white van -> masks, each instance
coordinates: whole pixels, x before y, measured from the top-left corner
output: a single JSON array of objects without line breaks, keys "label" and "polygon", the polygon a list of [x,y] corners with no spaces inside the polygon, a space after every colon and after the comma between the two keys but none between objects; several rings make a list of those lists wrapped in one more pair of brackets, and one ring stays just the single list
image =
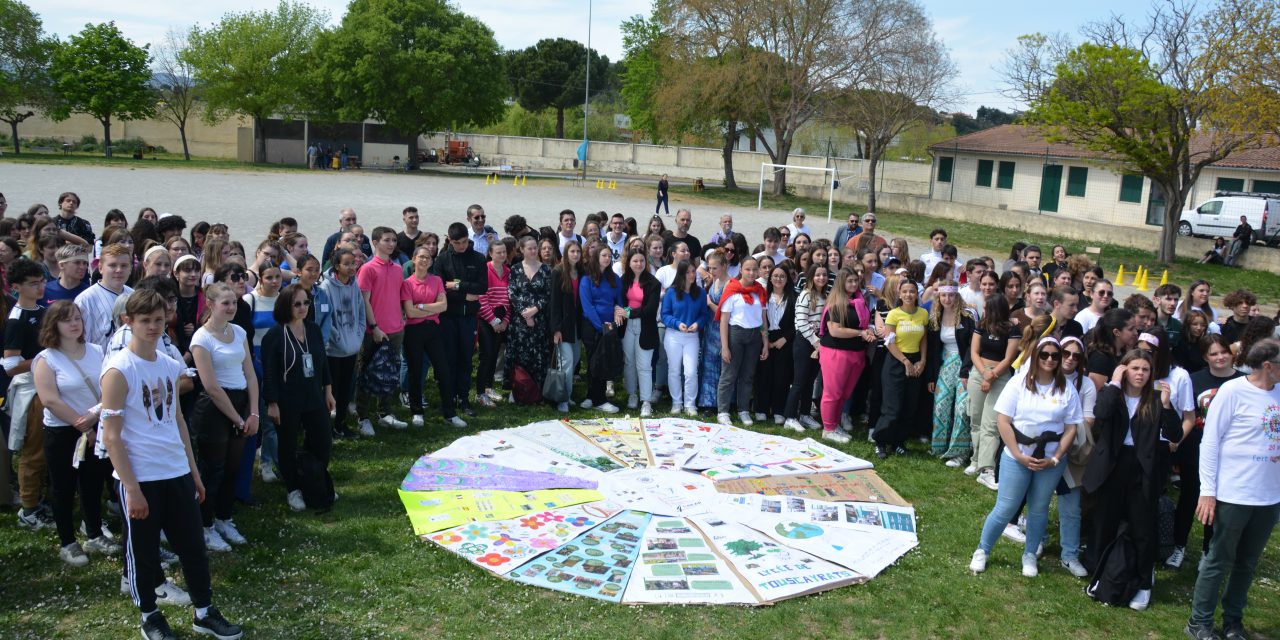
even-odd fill
[{"label": "white van", "polygon": [[1213,197],[1194,208],[1181,213],[1178,231],[1179,236],[1198,236],[1231,238],[1244,215],[1254,230],[1254,242],[1262,242],[1270,246],[1280,245],[1280,196],[1273,194],[1233,192],[1218,191]]}]

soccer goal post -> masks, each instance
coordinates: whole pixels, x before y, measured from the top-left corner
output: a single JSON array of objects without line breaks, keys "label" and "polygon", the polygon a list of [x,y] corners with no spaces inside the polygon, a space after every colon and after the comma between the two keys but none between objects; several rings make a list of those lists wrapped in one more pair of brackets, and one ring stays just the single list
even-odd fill
[{"label": "soccer goal post", "polygon": [[828,216],[827,221],[831,223],[833,210],[834,190],[839,186],[838,173],[836,167],[821,167],[786,165],[767,163],[762,163],[758,191],[758,210],[762,210],[763,198],[763,190],[766,180],[774,177],[779,171],[790,170],[818,172],[829,174],[826,184],[828,191]]}]

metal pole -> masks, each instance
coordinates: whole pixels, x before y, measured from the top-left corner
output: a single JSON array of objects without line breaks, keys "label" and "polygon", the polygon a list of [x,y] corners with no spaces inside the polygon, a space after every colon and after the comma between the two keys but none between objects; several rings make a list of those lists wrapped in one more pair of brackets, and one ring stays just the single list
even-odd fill
[{"label": "metal pole", "polygon": [[584,90],[583,145],[582,179],[586,180],[587,164],[587,156],[589,152],[588,135],[589,100],[591,53],[591,29],[593,0],[588,0],[588,26],[586,60],[586,86]]}]

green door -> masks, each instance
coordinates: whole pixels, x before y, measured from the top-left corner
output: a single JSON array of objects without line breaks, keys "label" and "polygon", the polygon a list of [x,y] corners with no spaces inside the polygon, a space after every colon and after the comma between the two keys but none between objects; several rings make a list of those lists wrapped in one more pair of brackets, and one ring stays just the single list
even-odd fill
[{"label": "green door", "polygon": [[1047,165],[1043,167],[1039,207],[1041,211],[1058,212],[1061,189],[1062,165],[1054,165]]}]

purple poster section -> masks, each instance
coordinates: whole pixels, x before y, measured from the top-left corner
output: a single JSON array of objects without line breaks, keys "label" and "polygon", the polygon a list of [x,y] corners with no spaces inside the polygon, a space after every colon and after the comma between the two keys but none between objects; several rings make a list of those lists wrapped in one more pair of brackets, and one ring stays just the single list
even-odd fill
[{"label": "purple poster section", "polygon": [[498,465],[460,460],[437,458],[426,455],[416,461],[400,486],[403,491],[425,491],[467,489],[480,489],[510,491],[527,491],[543,489],[595,489],[598,485],[594,481],[550,473],[519,470]]}]

